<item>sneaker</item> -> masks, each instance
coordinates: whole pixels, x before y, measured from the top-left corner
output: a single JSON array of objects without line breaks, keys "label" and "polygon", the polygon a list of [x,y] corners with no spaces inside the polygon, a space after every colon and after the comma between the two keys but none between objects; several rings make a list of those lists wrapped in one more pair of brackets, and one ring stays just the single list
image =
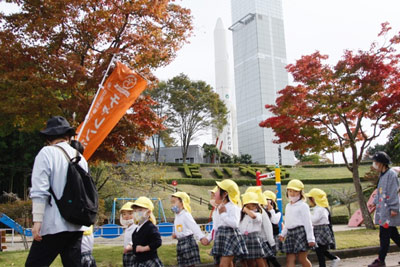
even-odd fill
[{"label": "sneaker", "polygon": [[386,266],[385,262],[380,261],[379,259],[375,259],[373,263],[367,266],[370,267],[384,267]]},{"label": "sneaker", "polygon": [[338,266],[341,259],[337,256],[336,255],[336,259],[332,260],[331,267],[337,267]]}]

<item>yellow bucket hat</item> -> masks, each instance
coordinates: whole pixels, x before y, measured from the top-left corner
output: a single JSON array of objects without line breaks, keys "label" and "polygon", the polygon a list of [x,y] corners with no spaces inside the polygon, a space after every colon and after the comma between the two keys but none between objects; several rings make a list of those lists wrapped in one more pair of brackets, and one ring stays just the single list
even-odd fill
[{"label": "yellow bucket hat", "polygon": [[133,211],[132,206],[134,203],[132,202],[127,202],[121,207],[120,211]]},{"label": "yellow bucket hat", "polygon": [[265,190],[267,191],[264,191],[263,195],[265,199],[269,199],[275,202],[276,205],[276,194],[273,192],[269,190]]},{"label": "yellow bucket hat", "polygon": [[189,195],[185,192],[177,192],[171,195],[174,197],[176,197],[181,199],[183,204],[184,209],[188,212],[191,213],[190,199]]},{"label": "yellow bucket hat", "polygon": [[216,186],[211,190],[209,190],[210,193],[214,193],[215,194],[218,190],[218,186]]},{"label": "yellow bucket hat", "polygon": [[257,195],[258,199],[258,203],[261,205],[266,205],[267,203],[267,202],[262,193],[262,188],[259,186],[252,186],[247,188],[246,193],[251,192],[255,193]]},{"label": "yellow bucket hat", "polygon": [[218,181],[216,182],[218,186],[219,187],[224,190],[227,191],[229,198],[234,204],[240,206],[240,192],[239,188],[235,182],[229,179],[226,179],[220,182]]},{"label": "yellow bucket hat", "polygon": [[136,206],[148,209],[150,210],[150,216],[149,220],[155,225],[156,224],[156,220],[153,214],[154,206],[152,202],[149,198],[142,196],[141,195],[133,204],[133,206]]},{"label": "yellow bucket hat", "polygon": [[326,193],[322,190],[317,188],[314,188],[304,195],[307,197],[312,197],[317,205],[322,207],[327,208],[329,207],[329,204]]},{"label": "yellow bucket hat", "polygon": [[257,193],[251,192],[246,192],[246,193],[242,195],[243,203],[243,205],[250,204],[250,203],[255,204],[259,204],[259,197]]},{"label": "yellow bucket hat", "polygon": [[296,179],[292,179],[292,181],[291,179],[287,185],[287,189],[291,189],[297,191],[302,191],[304,189],[304,185],[300,180]]}]

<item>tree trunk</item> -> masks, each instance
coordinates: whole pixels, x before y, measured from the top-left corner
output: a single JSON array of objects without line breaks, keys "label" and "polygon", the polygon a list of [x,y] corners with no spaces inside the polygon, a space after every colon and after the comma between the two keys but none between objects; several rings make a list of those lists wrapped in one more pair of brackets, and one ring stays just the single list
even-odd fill
[{"label": "tree trunk", "polygon": [[356,193],[357,195],[360,208],[364,221],[364,223],[367,229],[375,229],[373,222],[367,207],[365,199],[363,193],[359,176],[359,171],[357,161],[353,159],[353,167],[352,165],[353,171],[352,170],[353,176],[353,181],[355,188]]}]

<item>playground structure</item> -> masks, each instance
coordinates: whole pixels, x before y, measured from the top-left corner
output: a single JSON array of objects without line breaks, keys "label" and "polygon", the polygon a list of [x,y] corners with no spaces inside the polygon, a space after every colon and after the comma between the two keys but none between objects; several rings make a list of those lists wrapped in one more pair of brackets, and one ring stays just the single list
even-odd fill
[{"label": "playground structure", "polygon": [[[123,227],[114,223],[116,223],[117,201],[133,201],[138,198],[113,198],[112,212],[110,222],[110,224],[106,224],[99,227],[95,227],[94,236],[95,237],[112,238],[116,238],[123,234]],[[152,201],[157,203],[158,212],[157,221],[157,225],[159,228],[161,234],[167,234],[167,236],[172,235],[173,224],[168,223],[166,219],[165,212],[160,198],[150,198]]]},{"label": "playground structure", "polygon": [[28,243],[26,238],[28,235],[28,237],[32,236],[32,231],[29,229],[27,229],[22,226],[9,217],[5,214],[4,213],[0,213],[0,222],[13,229],[21,235],[25,249],[27,249],[29,248]]}]

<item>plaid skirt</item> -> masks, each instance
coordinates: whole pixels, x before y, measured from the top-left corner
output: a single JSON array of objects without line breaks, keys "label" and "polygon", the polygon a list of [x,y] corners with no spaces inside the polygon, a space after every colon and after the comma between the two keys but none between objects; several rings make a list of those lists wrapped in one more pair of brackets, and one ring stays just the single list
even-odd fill
[{"label": "plaid skirt", "polygon": [[330,225],[316,225],[318,226],[314,226],[314,234],[317,245],[328,245],[330,249],[335,249],[336,247],[335,240],[333,232],[329,226]]},{"label": "plaid skirt", "polygon": [[198,264],[202,263],[200,261],[199,249],[198,245],[193,236],[194,235],[191,235],[178,239],[177,250],[177,255],[178,265],[181,266],[189,266]]},{"label": "plaid skirt", "polygon": [[253,259],[264,258],[265,256],[264,248],[263,247],[263,243],[259,232],[254,232],[250,233],[246,234],[248,235],[243,235],[248,252],[249,253],[245,255],[241,258],[248,260]]},{"label": "plaid skirt", "polygon": [[248,252],[245,241],[243,237],[237,228],[235,229],[225,226],[220,226],[216,232],[214,243],[211,253],[214,257],[214,263],[219,264],[221,256],[236,256],[242,259]]},{"label": "plaid skirt", "polygon": [[137,261],[134,266],[137,267],[163,267],[163,265],[159,258],[157,257],[158,258],[151,259],[144,262],[138,263]]},{"label": "plaid skirt", "polygon": [[273,246],[272,248],[268,242],[264,240],[262,243],[262,247],[264,251],[265,256],[263,257],[267,258],[270,257],[275,256],[276,252],[275,250],[274,252]]},{"label": "plaid skirt", "polygon": [[305,252],[309,250],[310,248],[308,245],[308,243],[304,226],[299,226],[297,227],[292,229],[288,229],[287,235],[282,245],[282,252],[289,254],[296,254],[300,252]]},{"label": "plaid skirt", "polygon": [[134,267],[135,261],[135,254],[131,251],[127,253],[124,253],[123,256],[123,267]]},{"label": "plaid skirt", "polygon": [[97,266],[94,258],[90,250],[86,252],[82,252],[81,255],[81,263],[82,267],[95,267]]}]

